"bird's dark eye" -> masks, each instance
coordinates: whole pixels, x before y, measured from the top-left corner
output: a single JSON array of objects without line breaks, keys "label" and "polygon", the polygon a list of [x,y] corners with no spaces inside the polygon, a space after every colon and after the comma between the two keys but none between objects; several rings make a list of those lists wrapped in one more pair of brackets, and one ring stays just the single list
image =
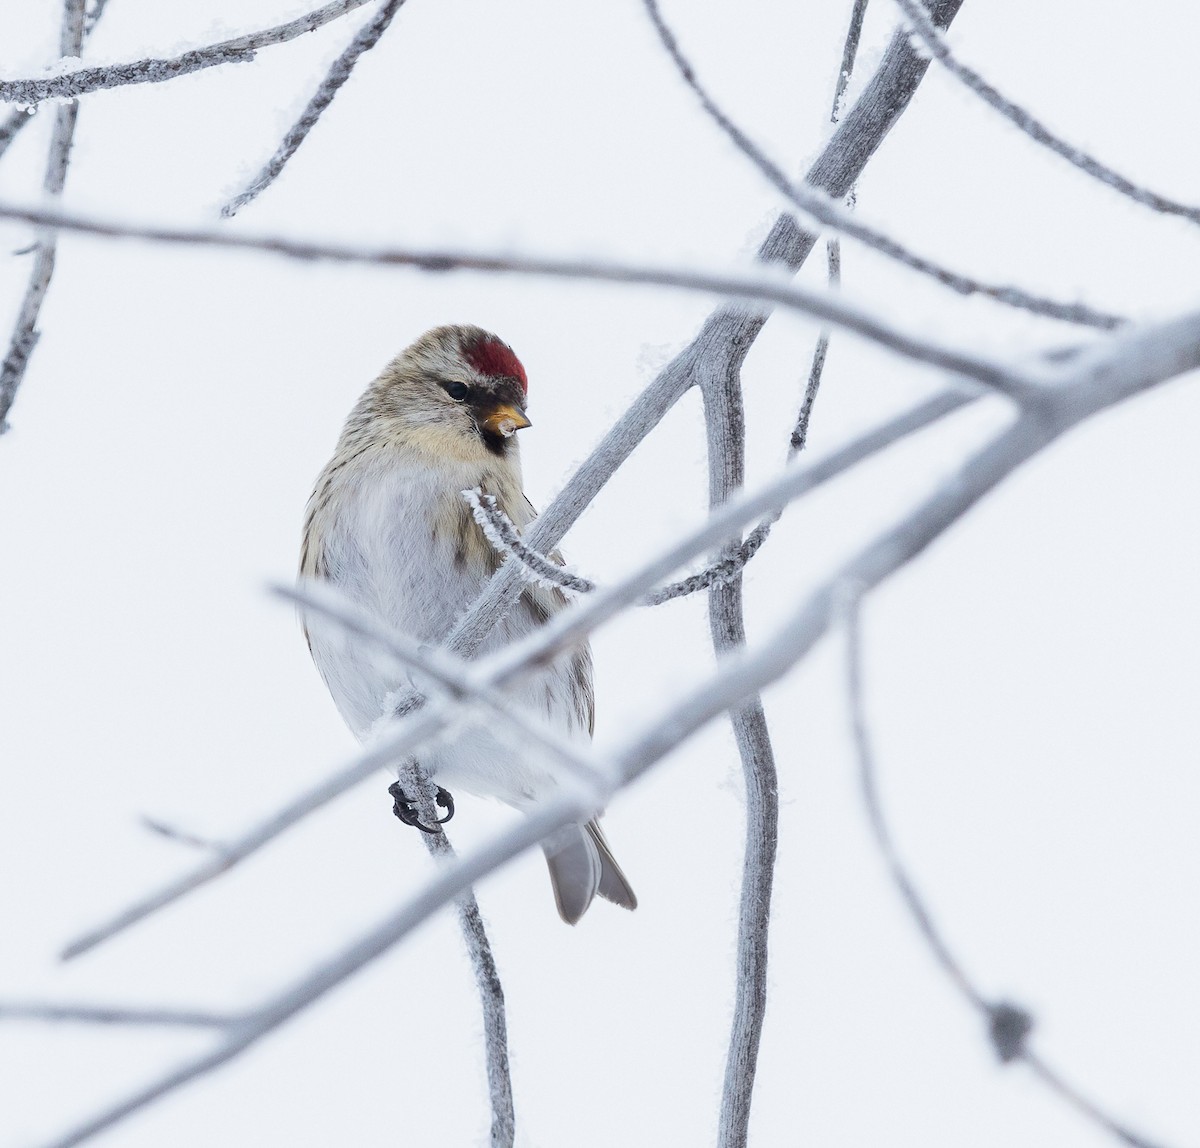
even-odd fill
[{"label": "bird's dark eye", "polygon": [[444,388],[446,392],[451,398],[457,402],[461,402],[465,400],[469,392],[469,388],[464,384],[460,382],[449,382],[444,384]]}]

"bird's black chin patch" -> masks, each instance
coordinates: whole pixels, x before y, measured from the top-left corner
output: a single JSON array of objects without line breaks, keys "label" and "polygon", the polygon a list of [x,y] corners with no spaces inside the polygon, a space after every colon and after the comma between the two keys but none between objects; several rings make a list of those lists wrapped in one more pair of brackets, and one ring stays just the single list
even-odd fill
[{"label": "bird's black chin patch", "polygon": [[479,434],[486,448],[495,455],[503,457],[507,453],[508,439],[501,434],[479,427]]}]

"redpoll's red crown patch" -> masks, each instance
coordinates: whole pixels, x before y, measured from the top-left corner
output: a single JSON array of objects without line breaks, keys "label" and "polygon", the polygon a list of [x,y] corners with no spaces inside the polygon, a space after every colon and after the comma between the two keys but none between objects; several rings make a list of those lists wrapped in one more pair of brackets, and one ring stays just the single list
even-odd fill
[{"label": "redpoll's red crown patch", "polygon": [[470,366],[480,374],[487,377],[516,378],[520,383],[523,393],[527,394],[528,388],[526,372],[510,347],[497,339],[481,339],[463,346],[463,355]]}]

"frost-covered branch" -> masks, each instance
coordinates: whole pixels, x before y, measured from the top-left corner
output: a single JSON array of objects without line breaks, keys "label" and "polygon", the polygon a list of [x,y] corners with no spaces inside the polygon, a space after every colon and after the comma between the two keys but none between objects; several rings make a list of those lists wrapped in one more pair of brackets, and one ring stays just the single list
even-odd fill
[{"label": "frost-covered branch", "polygon": [[292,156],[301,146],[320,117],[333,101],[341,87],[347,82],[359,58],[374,47],[388,27],[404,0],[385,0],[376,16],[364,26],[330,68],[324,79],[296,122],[285,135],[275,153],[244,189],[224,204],[221,210],[222,217],[231,217],[265,190],[279,175]]},{"label": "frost-covered branch", "polygon": [[0,126],[0,157],[2,157],[21,130],[32,120],[35,109],[16,108],[8,115]]},{"label": "frost-covered branch", "polygon": [[575,575],[549,557],[525,545],[516,526],[499,506],[495,496],[483,492],[478,488],[462,491],[477,523],[497,553],[507,558],[514,558],[525,566],[532,579],[540,583],[579,593],[589,593],[597,587],[595,582]]},{"label": "frost-covered branch", "polygon": [[258,49],[287,42],[331,22],[364,5],[369,0],[334,0],[288,22],[168,57],[143,59],[126,63],[81,68],[43,77],[0,79],[0,101],[31,105],[50,98],[74,98],[94,91],[136,84],[162,82],[218,65],[252,61]]},{"label": "frost-covered branch", "polygon": [[[0,366],[0,434],[8,429],[8,416],[40,334],[37,328],[38,317],[54,273],[58,236],[51,231],[41,233],[33,251],[33,266],[6,355]],[[55,200],[63,191],[78,114],[78,103],[71,101],[57,107],[43,182],[43,192]],[[65,0],[60,37],[60,56],[77,57],[82,49],[84,22],[84,0]]]},{"label": "frost-covered branch", "polygon": [[1047,317],[1109,331],[1127,321],[1121,317],[1075,303],[1065,303],[1029,293],[1018,287],[989,284],[954,271],[928,258],[915,254],[883,232],[865,224],[827,195],[791,180],[720,107],[700,82],[692,65],[683,54],[673,33],[662,17],[656,0],[642,0],[664,47],[683,79],[699,99],[704,110],[733,143],[789,202],[823,226],[861,242],[888,258],[925,275],[963,295],[977,294],[1016,308]]},{"label": "frost-covered branch", "polygon": [[952,347],[901,329],[877,309],[848,301],[839,293],[803,287],[766,272],[732,273],[626,264],[593,259],[566,259],[543,256],[364,245],[278,236],[236,234],[222,230],[122,223],[116,220],[59,211],[52,208],[0,203],[0,219],[13,219],[62,230],[108,238],[136,238],[164,244],[255,251],[306,261],[409,267],[430,272],[460,270],[589,281],[661,286],[723,296],[746,303],[774,304],[851,331],[898,354],[961,375],[1016,399],[1032,398],[1037,387],[1020,369],[963,348]]},{"label": "frost-covered branch", "polygon": [[[35,117],[37,105],[26,107],[18,107],[12,111],[0,126],[0,159],[3,155],[16,137]],[[81,43],[86,44],[87,40],[103,15],[108,0],[97,0],[85,18]]]},{"label": "frost-covered branch", "polygon": [[937,28],[929,18],[929,11],[920,0],[896,0],[911,28],[927,50],[958,80],[1032,139],[1094,178],[1133,201],[1161,213],[1180,217],[1200,224],[1200,207],[1183,203],[1155,192],[1133,181],[1051,131],[1046,125],[1026,109],[1006,97],[977,72],[958,61]]},{"label": "frost-covered branch", "polygon": [[[806,447],[809,422],[822,379],[830,340],[829,329],[822,329],[817,339],[802,402],[789,444],[790,456],[797,454]],[[841,107],[857,56],[868,0],[854,0],[831,105],[830,122],[835,126],[840,118]],[[827,281],[831,290],[837,289],[841,282],[841,248],[839,239],[836,235],[827,239]],[[847,197],[848,206],[853,206],[855,194],[853,186]],[[767,522],[761,526],[768,532],[774,523]]]},{"label": "frost-covered branch", "polygon": [[[477,899],[470,887],[456,898],[455,904],[461,931],[479,994],[483,1019],[485,1060],[491,1112],[490,1148],[514,1148],[516,1121],[508,1043],[505,995]],[[430,855],[443,861],[456,859],[457,855],[444,831],[433,834],[420,834]],[[422,819],[429,825],[437,818],[437,811],[420,802]],[[421,794],[421,786],[413,785],[405,778],[405,792]]]},{"label": "frost-covered branch", "polygon": [[[729,715],[742,766],[745,796],[744,847],[737,938],[734,1014],[728,1046],[718,1132],[719,1148],[743,1148],[748,1142],[749,1121],[762,1031],[766,1019],[769,925],[778,837],[778,778],[769,731],[760,696],[751,693],[730,709]],[[739,365],[718,366],[699,378],[704,404],[708,460],[710,508],[720,508],[745,482],[745,422]],[[739,564],[731,577],[713,588],[708,599],[712,646],[718,661],[746,645],[741,569]],[[737,547],[733,547],[725,560],[737,560]]]},{"label": "frost-covered branch", "polygon": [[874,754],[867,727],[863,697],[859,604],[856,586],[845,586],[846,648],[846,691],[852,738],[857,761],[861,794],[873,838],[896,889],[935,960],[962,996],[980,1013],[997,1056],[1003,1063],[1022,1062],[1058,1097],[1120,1141],[1135,1148],[1154,1148],[1149,1140],[1128,1128],[1067,1082],[1029,1047],[1028,1039],[1035,1023],[1029,1013],[1009,1002],[989,1000],[952,951],[895,845],[881,802]]}]

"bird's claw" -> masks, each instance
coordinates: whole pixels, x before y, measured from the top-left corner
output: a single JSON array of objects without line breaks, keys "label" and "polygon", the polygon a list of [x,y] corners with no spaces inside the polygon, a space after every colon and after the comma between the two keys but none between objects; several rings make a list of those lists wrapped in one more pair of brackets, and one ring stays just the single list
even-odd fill
[{"label": "bird's claw", "polygon": [[455,811],[454,799],[450,793],[441,787],[437,788],[435,799],[437,805],[447,811],[445,816],[435,819],[432,826],[422,823],[419,818],[419,812],[414,801],[405,794],[398,780],[388,787],[388,791],[394,801],[393,813],[403,823],[429,834],[441,833],[440,826],[453,818]]}]

